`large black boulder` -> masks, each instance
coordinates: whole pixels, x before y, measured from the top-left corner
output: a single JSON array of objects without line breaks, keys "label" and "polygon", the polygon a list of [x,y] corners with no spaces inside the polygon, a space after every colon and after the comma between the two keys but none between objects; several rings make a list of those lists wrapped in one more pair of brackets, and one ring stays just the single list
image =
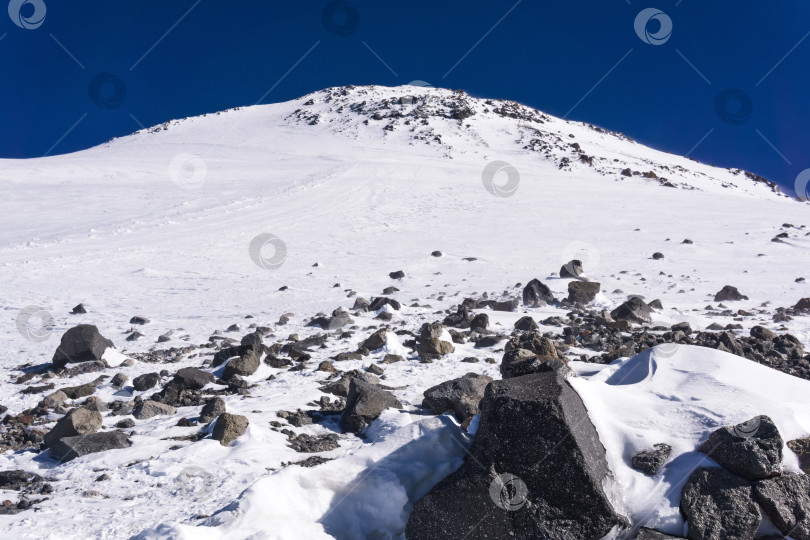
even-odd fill
[{"label": "large black boulder", "polygon": [[569,293],[568,297],[568,301],[575,304],[587,304],[593,301],[598,293],[600,292],[601,284],[597,282],[575,281],[571,281],[568,285],[568,289]]},{"label": "large black boulder", "polygon": [[423,407],[427,407],[437,414],[441,414],[448,411],[453,412],[456,418],[460,421],[479,413],[479,403],[483,396],[486,387],[493,379],[487,376],[474,373],[468,373],[461,377],[443,382],[426,390],[423,394],[424,398],[422,403]]},{"label": "large black boulder", "polygon": [[106,348],[115,346],[110,340],[102,336],[95,325],[83,324],[74,327],[65,332],[58,347],[54,354],[52,362],[56,367],[63,367],[67,364],[101,360]]},{"label": "large black boulder", "polygon": [[123,432],[119,431],[104,431],[80,436],[68,437],[61,439],[49,447],[49,452],[52,457],[62,462],[68,461],[89,454],[114,449],[120,449],[129,447],[131,443]]},{"label": "large black boulder", "polygon": [[603,447],[579,396],[560,373],[548,372],[492,382],[487,388],[482,402],[480,422],[474,443],[462,466],[435,486],[415,504],[405,531],[408,540],[437,539],[460,539],[543,538],[565,540],[601,538],[617,526],[627,526],[627,521],[612,508],[603,487],[610,476]]},{"label": "large black boulder", "polygon": [[350,383],[346,407],[340,419],[349,431],[358,432],[368,425],[386,409],[391,407],[402,408],[402,403],[390,392],[359,378],[353,378]]},{"label": "large black boulder", "polygon": [[726,285],[719,291],[715,294],[714,301],[718,302],[725,301],[731,301],[748,300],[748,297],[740,293],[737,288],[729,285]]},{"label": "large black boulder", "polygon": [[610,313],[611,317],[616,321],[620,321],[624,320],[630,322],[639,324],[651,322],[651,317],[652,309],[640,297],[632,297],[619,306]]},{"label": "large black boulder", "polygon": [[533,279],[523,288],[523,304],[532,307],[544,306],[548,304],[555,304],[556,301],[548,286],[544,284],[537,279]]},{"label": "large black boulder", "polygon": [[757,482],[754,486],[754,497],[777,528],[785,535],[798,540],[810,540],[810,476],[803,474],[786,474],[778,477]]},{"label": "large black boulder", "polygon": [[767,416],[762,415],[733,426],[724,426],[711,433],[708,439],[699,447],[700,451],[706,454],[727,470],[746,479],[753,481],[773,477],[782,473],[782,451],[784,442],[772,420]]},{"label": "large black boulder", "polygon": [[722,469],[714,468],[701,468],[693,472],[683,488],[680,503],[680,511],[688,523],[688,538],[692,540],[752,540],[761,522],[761,517],[759,508],[753,499],[752,486],[749,482]]}]

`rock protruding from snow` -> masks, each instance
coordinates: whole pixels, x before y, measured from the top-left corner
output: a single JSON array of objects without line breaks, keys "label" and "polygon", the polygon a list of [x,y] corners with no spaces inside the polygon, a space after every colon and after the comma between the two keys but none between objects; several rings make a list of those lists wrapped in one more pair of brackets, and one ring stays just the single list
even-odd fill
[{"label": "rock protruding from snow", "polygon": [[651,318],[652,308],[640,298],[634,296],[629,299],[612,311],[610,314],[613,319],[617,321],[626,321],[638,324],[647,323],[651,322]]},{"label": "rock protruding from snow", "polygon": [[571,260],[563,265],[560,269],[559,274],[560,278],[567,279],[582,279],[581,276],[583,273],[583,268],[582,261],[578,260]]},{"label": "rock protruding from snow", "polygon": [[748,300],[748,297],[740,293],[737,288],[729,285],[725,285],[720,291],[715,294],[714,301],[718,302],[725,301],[731,301]]},{"label": "rock protruding from snow", "polygon": [[452,342],[441,339],[446,327],[439,323],[427,323],[421,328],[419,344],[417,348],[420,358],[424,361],[431,361],[447,354],[454,352],[455,348]]},{"label": "rock protruding from snow", "polygon": [[131,443],[125,434],[120,431],[104,431],[81,436],[67,437],[59,440],[53,445],[49,447],[49,452],[52,457],[63,462],[68,461],[89,454],[115,449],[122,449],[131,446]]},{"label": "rock protruding from snow", "polygon": [[550,304],[557,303],[549,287],[537,279],[533,279],[523,288],[523,304],[532,307],[541,307]]},{"label": "rock protruding from snow", "polygon": [[102,336],[95,325],[83,324],[70,329],[62,336],[61,341],[53,357],[53,364],[58,367],[63,367],[70,363],[76,363],[101,360],[106,348],[115,346],[110,340]]},{"label": "rock protruding from snow", "polygon": [[754,486],[754,497],[777,528],[785,535],[798,540],[810,540],[810,476],[803,474],[787,474],[779,477],[758,482]]},{"label": "rock protruding from snow", "polygon": [[500,368],[502,377],[507,378],[549,371],[561,371],[566,374],[571,373],[564,358],[561,358],[556,348],[552,342],[538,332],[528,332],[513,338],[506,344],[505,351]]},{"label": "rock protruding from snow", "polygon": [[245,416],[226,413],[222,413],[217,419],[212,432],[212,438],[220,442],[221,446],[227,446],[241,435],[245,433],[249,424],[248,420]]},{"label": "rock protruding from snow", "polygon": [[353,378],[350,383],[346,406],[341,418],[342,423],[351,431],[359,432],[374,420],[385,410],[390,407],[402,408],[400,401],[390,392],[359,378]]},{"label": "rock protruding from snow", "polygon": [[657,473],[666,462],[671,452],[671,446],[664,443],[659,443],[654,445],[652,449],[643,450],[632,457],[631,464],[633,468],[643,472],[648,475],[653,476]]},{"label": "rock protruding from snow", "polygon": [[481,407],[480,423],[470,452],[461,468],[441,481],[415,504],[407,525],[405,534],[409,540],[444,538],[601,538],[617,526],[627,526],[627,521],[612,508],[603,487],[610,475],[604,449],[579,397],[561,373],[549,372],[492,382],[487,388]]},{"label": "rock protruding from snow", "polygon": [[782,451],[784,442],[776,426],[769,417],[762,415],[733,426],[726,426],[714,431],[699,449],[729,471],[750,481],[768,478],[782,474]]},{"label": "rock protruding from snow", "polygon": [[206,403],[203,407],[198,421],[202,424],[207,424],[211,422],[222,414],[226,412],[226,406],[224,400],[219,397],[215,397],[206,402]]},{"label": "rock protruding from snow", "polygon": [[102,417],[99,412],[83,408],[75,408],[70,411],[58,421],[54,427],[45,435],[44,440],[46,446],[51,446],[61,439],[67,437],[72,437],[94,433],[100,429],[102,425]]},{"label": "rock protruding from snow", "polygon": [[597,282],[575,281],[571,281],[568,285],[568,289],[569,293],[568,297],[568,301],[575,304],[587,304],[591,302],[595,299],[601,288],[601,284]]},{"label": "rock protruding from snow", "polygon": [[141,420],[149,419],[150,418],[161,415],[171,415],[176,414],[176,410],[173,406],[163,403],[151,400],[146,400],[134,409],[133,415],[136,419]]},{"label": "rock protruding from snow", "polygon": [[460,422],[479,413],[479,402],[483,397],[486,386],[494,380],[490,377],[474,373],[468,373],[461,377],[444,382],[425,390],[422,405],[430,409],[438,415],[450,410]]},{"label": "rock protruding from snow", "polygon": [[702,468],[692,473],[683,489],[680,504],[681,512],[688,523],[688,538],[692,540],[717,540],[721,539],[752,540],[761,522],[761,517],[759,508],[753,499],[752,485],[747,481],[724,470],[715,468],[710,469]]},{"label": "rock protruding from snow", "polygon": [[386,338],[388,330],[385,327],[376,331],[370,336],[361,344],[361,348],[367,349],[370,351],[374,351],[379,349],[386,345]]},{"label": "rock protruding from snow", "polygon": [[240,356],[230,359],[224,369],[222,378],[227,381],[235,375],[243,377],[252,375],[257,371],[260,364],[260,356],[251,349]]}]

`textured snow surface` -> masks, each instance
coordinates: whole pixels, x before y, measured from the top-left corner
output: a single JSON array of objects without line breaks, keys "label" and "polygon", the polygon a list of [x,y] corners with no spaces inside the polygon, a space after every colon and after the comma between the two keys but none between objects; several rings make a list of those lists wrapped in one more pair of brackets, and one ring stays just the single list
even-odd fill
[{"label": "textured snow surface", "polygon": [[[514,284],[540,277],[559,298],[567,295],[567,282],[551,276],[569,259],[582,259],[588,275],[603,284],[597,304],[610,310],[632,294],[661,299],[664,309],[653,314],[656,325],[687,321],[696,329],[735,322],[779,328],[771,319],[772,310],[810,296],[808,283],[794,281],[810,268],[807,206],[780,196],[760,181],[647,148],[621,137],[534,112],[520,120],[492,112],[503,103],[464,98],[476,114],[460,120],[442,117],[454,95],[442,89],[360,87],[320,92],[287,103],[246,108],[174,122],[74,154],[31,160],[0,160],[0,403],[15,414],[36,404],[42,395],[21,395],[16,366],[49,362],[63,332],[78,323],[94,323],[118,348],[105,356],[111,364],[154,347],[158,335],[175,330],[166,347],[206,343],[211,333],[237,323],[243,331],[226,335],[239,339],[251,321],[274,329],[267,345],[297,332],[302,338],[321,330],[305,327],[307,317],[354,305],[348,289],[367,299],[393,284],[404,309],[392,312],[392,326],[415,330],[467,296],[498,298],[520,295]],[[282,464],[310,457],[287,448],[286,436],[269,428],[278,410],[295,410],[320,397],[325,373],[313,371],[319,362],[339,352],[352,352],[380,323],[373,313],[354,318],[359,328],[349,342],[333,340],[299,373],[262,366],[249,380],[257,385],[250,398],[227,397],[228,411],[249,417],[249,431],[227,448],[209,439],[193,443],[168,439],[196,431],[175,426],[179,418],[199,415],[197,408],[180,408],[176,415],[136,422],[131,448],[82,457],[64,465],[30,452],[0,455],[0,469],[24,469],[46,476],[56,489],[49,500],[15,516],[0,516],[0,535],[11,538],[116,538],[138,536],[294,538],[351,537],[400,538],[410,504],[459,463],[470,437],[451,418],[422,415],[418,408],[425,388],[472,371],[499,378],[497,364],[459,362],[467,356],[502,358],[502,345],[482,350],[467,344],[431,365],[411,359],[382,367],[404,410],[390,410],[371,426],[367,439],[341,435],[340,448],[320,455],[337,459],[310,469]],[[697,460],[693,447],[716,426],[770,413],[786,438],[810,432],[805,416],[807,384],[736,357],[686,347],[670,358],[644,355],[604,368],[582,363],[576,383],[604,442],[629,515],[676,531],[680,525],[676,509],[678,473]],[[662,479],[649,479],[627,467],[631,453],[654,442],[672,443],[675,460]],[[278,236],[286,246],[286,260],[276,269],[259,268],[250,257],[249,242],[262,232]],[[496,197],[482,184],[482,171],[492,161],[504,161],[519,171],[519,186],[510,197]],[[44,341],[27,341],[17,329],[17,315],[28,306],[39,306],[53,317],[54,333]],[[707,316],[704,308],[727,283],[751,298],[729,306],[757,313],[738,322],[731,316]],[[512,313],[489,312],[491,327],[506,332],[525,313],[539,320],[565,311],[540,307]],[[129,375],[201,365],[204,356],[187,356],[170,365],[142,363],[104,371]],[[386,355],[407,353],[399,337],[363,360],[340,362],[339,370],[362,369]],[[807,317],[797,317],[784,325],[807,346],[810,336]],[[125,342],[133,315],[148,316],[141,341]],[[624,168],[663,176],[679,188],[663,187],[657,179],[621,176]],[[98,372],[56,381],[57,388],[93,381]],[[296,433],[325,434],[335,425],[296,427]],[[108,384],[95,393],[104,401],[120,399]],[[568,144],[576,142],[595,165],[585,164]],[[89,309],[86,315],[67,314],[80,301]],[[428,118],[407,116],[422,102]],[[395,105],[404,96],[416,96],[417,105]],[[284,313],[293,313],[287,327],[274,324]],[[781,244],[770,240],[782,230],[790,234]],[[387,273],[402,269],[407,276],[393,281]],[[399,106],[403,117],[386,117]],[[107,429],[120,418],[104,418]],[[112,480],[94,482],[104,472]]]}]

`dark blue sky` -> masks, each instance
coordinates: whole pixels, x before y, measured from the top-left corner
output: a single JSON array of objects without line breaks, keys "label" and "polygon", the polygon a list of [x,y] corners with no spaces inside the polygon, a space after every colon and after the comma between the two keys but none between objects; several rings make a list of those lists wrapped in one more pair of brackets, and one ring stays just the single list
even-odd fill
[{"label": "dark blue sky", "polygon": [[[397,85],[420,79],[441,87],[461,88],[476,96],[513,99],[558,116],[591,122],[626,134],[653,147],[723,166],[736,166],[756,172],[792,190],[796,174],[810,166],[810,92],[810,1],[680,0],[504,1],[297,1],[144,0],[125,2],[102,0],[11,0],[9,15],[0,18],[0,63],[4,67],[0,88],[0,157],[31,157],[72,152],[136,130],[172,119],[246,105],[287,100],[325,87],[349,84]],[[658,8],[642,18],[639,36],[633,23],[643,8]]]}]

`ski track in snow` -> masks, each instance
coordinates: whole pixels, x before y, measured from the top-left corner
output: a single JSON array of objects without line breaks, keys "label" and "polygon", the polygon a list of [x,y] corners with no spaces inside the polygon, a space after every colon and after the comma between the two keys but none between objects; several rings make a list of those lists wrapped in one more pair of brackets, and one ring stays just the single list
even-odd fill
[{"label": "ski track in snow", "polygon": [[[487,114],[482,100],[474,103],[477,114],[463,121],[430,118],[430,127],[442,135],[442,146],[413,142],[401,122],[392,132],[354,112],[339,113],[317,93],[288,103],[253,107],[184,120],[155,133],[141,132],[80,153],[32,160],[0,160],[0,282],[4,283],[0,331],[0,402],[15,414],[38,403],[40,395],[20,395],[14,367],[49,362],[63,332],[78,323],[93,323],[126,354],[150,350],[159,334],[175,329],[170,346],[205,343],[212,332],[238,322],[246,333],[249,322],[271,326],[277,339],[320,332],[304,326],[306,317],[354,304],[347,288],[368,299],[393,284],[404,307],[390,323],[416,330],[465,297],[520,295],[515,283],[543,279],[559,299],[567,294],[567,282],[549,276],[570,258],[583,258],[588,275],[602,284],[601,305],[610,309],[634,293],[664,304],[654,322],[667,325],[687,320],[694,329],[734,322],[730,317],[707,317],[703,309],[723,285],[732,284],[751,299],[729,305],[750,311],[769,301],[768,312],[810,296],[806,282],[794,282],[810,268],[807,229],[790,229],[785,243],[771,243],[783,223],[808,224],[808,206],[774,194],[761,183],[552,117],[537,128],[579,144],[588,155],[605,158],[601,166],[647,171],[650,163],[685,168],[666,177],[696,189],[674,189],[573,163],[570,171],[516,143],[527,136],[516,120]],[[0,469],[23,469],[44,475],[56,488],[50,500],[16,516],[0,516],[0,533],[7,538],[238,537],[268,538],[401,537],[410,504],[459,464],[470,439],[451,417],[424,416],[416,409],[425,388],[473,370],[499,379],[498,364],[458,362],[466,356],[502,358],[502,347],[480,351],[467,344],[433,365],[409,361],[385,366],[385,385],[408,387],[395,392],[406,410],[386,412],[372,427],[367,440],[342,436],[339,449],[321,455],[340,458],[310,469],[280,464],[310,457],[287,448],[285,435],[269,429],[277,410],[309,409],[324,375],[311,369],[290,373],[263,365],[248,381],[259,383],[251,398],[227,397],[227,411],[248,416],[249,431],[226,449],[210,438],[194,443],[161,440],[195,431],[174,426],[179,418],[198,416],[195,408],[137,423],[132,448],[91,455],[63,465],[31,452],[0,455]],[[724,353],[685,346],[633,385],[610,385],[609,375],[636,368],[654,352],[605,367],[574,363],[581,376],[572,383],[587,405],[625,499],[619,502],[630,516],[678,533],[682,524],[677,513],[678,489],[664,497],[695,458],[694,446],[718,425],[770,413],[786,440],[810,432],[808,383]],[[630,455],[643,447],[662,441],[672,444],[677,466],[653,480],[628,467]],[[289,250],[283,266],[273,271],[257,267],[247,253],[251,238],[264,231],[281,237]],[[481,174],[486,163],[503,159],[520,171],[520,185],[512,197],[497,198],[483,188]],[[41,343],[24,340],[15,326],[20,308],[40,305],[54,317],[54,334]],[[178,152],[201,156],[207,168],[206,180],[195,190],[172,183],[169,166]],[[349,342],[330,340],[329,348],[313,355],[311,367],[339,352],[349,352],[379,324],[368,314],[354,318],[360,327]],[[371,102],[420,92],[449,97],[449,90],[358,88],[350,97]],[[552,307],[490,314],[492,327],[507,332],[525,312],[538,319],[566,313]],[[142,373],[201,365],[202,355],[170,365],[139,363],[123,370],[131,379]],[[139,342],[124,342],[133,314],[151,318]],[[810,336],[807,317],[797,317],[784,325],[807,346]],[[296,122],[290,115],[306,106],[322,115],[317,126]],[[385,356],[380,350],[361,361],[340,362],[338,369],[361,369]],[[755,324],[778,328],[765,313],[741,320],[745,333]],[[98,372],[56,381],[58,387],[92,382]],[[326,434],[331,426],[313,425],[294,431]],[[295,313],[288,326],[274,326],[281,313]],[[95,395],[112,401],[114,390],[105,384]],[[80,301],[89,309],[86,315],[67,314]],[[209,515],[229,505],[198,528],[197,514]],[[408,276],[392,281],[387,273],[403,268]],[[590,257],[574,249],[582,242],[591,247]],[[86,490],[99,490],[101,497],[81,497]],[[654,251],[664,252],[664,260],[651,260]],[[93,482],[104,471],[112,480]],[[107,428],[120,418],[104,417]],[[653,504],[648,493],[663,494]],[[431,307],[409,308],[414,301]]]}]

